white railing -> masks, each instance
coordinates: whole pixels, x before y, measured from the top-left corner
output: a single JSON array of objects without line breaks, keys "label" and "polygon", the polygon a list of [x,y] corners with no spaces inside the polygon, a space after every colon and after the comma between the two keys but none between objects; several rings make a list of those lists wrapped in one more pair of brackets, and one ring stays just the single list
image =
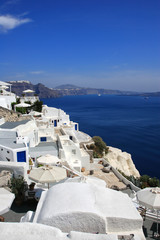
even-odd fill
[{"label": "white railing", "polygon": [[84,175],[77,171],[69,168],[63,165],[60,166],[71,172],[75,174],[76,175],[77,175],[83,179],[87,179],[86,178]]},{"label": "white railing", "polygon": [[130,181],[123,176],[119,171],[109,164],[109,162],[107,162],[103,157],[103,160],[101,161],[105,162],[105,163],[110,165],[114,174],[116,175],[118,179],[122,181],[125,185],[130,185],[131,189],[135,191],[136,192],[142,189],[140,189],[140,188],[136,186]]},{"label": "white railing", "polygon": [[[150,218],[154,220],[158,220],[159,222],[160,218],[160,217],[159,213],[157,216],[157,212],[155,210],[147,209],[146,209],[139,204],[138,200],[134,200],[136,199],[132,200],[132,201],[136,206],[137,209],[140,213],[144,210],[145,210],[145,211],[145,215],[144,213],[145,217]],[[159,212],[160,214],[160,211]]]}]

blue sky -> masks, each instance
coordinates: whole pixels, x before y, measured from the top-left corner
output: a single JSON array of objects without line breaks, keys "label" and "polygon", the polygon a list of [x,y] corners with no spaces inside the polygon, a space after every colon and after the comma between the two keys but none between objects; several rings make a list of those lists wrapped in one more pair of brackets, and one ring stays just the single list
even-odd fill
[{"label": "blue sky", "polygon": [[125,90],[142,91],[160,91],[160,0],[45,0],[0,0],[0,81],[29,80],[34,84],[41,83],[49,87],[54,87],[59,85],[68,83],[84,87],[90,87]]}]

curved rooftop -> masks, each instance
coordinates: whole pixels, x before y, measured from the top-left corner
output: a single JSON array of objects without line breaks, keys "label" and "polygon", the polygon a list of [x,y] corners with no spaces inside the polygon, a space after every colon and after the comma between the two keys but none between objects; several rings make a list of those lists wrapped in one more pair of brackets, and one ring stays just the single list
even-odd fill
[{"label": "curved rooftop", "polygon": [[64,183],[56,185],[51,188],[46,192],[43,193],[37,208],[33,222],[41,223],[59,228],[64,232],[68,232],[72,230],[76,231],[87,232],[95,232],[106,233],[113,232],[132,231],[130,232],[141,230],[142,226],[142,219],[128,196],[125,194],[106,188],[95,185],[84,183],[69,182],[71,183]]}]

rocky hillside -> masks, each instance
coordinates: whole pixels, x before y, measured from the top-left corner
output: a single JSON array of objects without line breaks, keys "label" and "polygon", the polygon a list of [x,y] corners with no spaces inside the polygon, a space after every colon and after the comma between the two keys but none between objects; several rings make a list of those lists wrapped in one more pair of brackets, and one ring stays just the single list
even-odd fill
[{"label": "rocky hillside", "polygon": [[102,94],[106,94],[125,95],[129,95],[132,93],[133,95],[133,92],[128,92],[116,90],[101,89],[91,88],[87,88],[75,86],[76,85],[67,84],[59,86],[53,89],[47,87],[42,84],[38,83],[37,85],[34,85],[30,82],[21,81],[21,82],[16,81],[14,82],[8,82],[12,84],[12,92],[13,92],[18,96],[22,96],[24,90],[30,89],[34,91],[40,98],[54,98],[62,96],[75,95],[83,95],[98,94],[96,95]]},{"label": "rocky hillside", "polygon": [[56,87],[55,89],[57,89],[62,96],[69,95],[83,95],[98,94],[96,95],[101,94],[106,94],[123,95],[128,95],[132,93],[133,95],[133,92],[125,91],[114,90],[106,89],[93,88],[89,88],[79,87],[74,85],[68,84],[64,84],[66,85],[61,85]]},{"label": "rocky hillside", "polygon": [[47,87],[42,84],[38,83],[37,85],[34,85],[30,82],[20,82],[17,81],[13,82],[8,82],[12,84],[12,92],[13,92],[18,96],[22,96],[24,90],[30,89],[34,91],[40,98],[54,98],[62,96],[74,95],[78,95],[101,94],[113,94],[117,95],[128,94],[132,92],[124,92],[116,90],[99,89],[93,88],[84,88],[69,84],[62,85],[57,87],[53,89],[51,89]]},{"label": "rocky hillside", "polygon": [[41,98],[55,98],[60,96],[59,92],[57,90],[53,90],[49,88],[48,88],[42,84],[40,83],[36,85],[31,84],[33,83],[19,82],[11,82],[12,86],[12,92],[13,92],[18,96],[22,96],[24,90],[30,89],[36,92],[34,93],[36,94]]},{"label": "rocky hillside", "polygon": [[23,116],[19,113],[17,113],[13,111],[7,109],[0,106],[0,118],[4,118],[6,122],[10,122],[21,121],[26,119],[30,119],[30,116],[25,116],[25,117]]},{"label": "rocky hillside", "polygon": [[119,170],[125,174],[125,175],[129,176],[133,175],[135,177],[140,177],[139,171],[136,168],[134,164],[130,154],[126,152],[122,152],[120,149],[112,147],[109,147],[108,153],[105,155],[105,159],[115,168]]},{"label": "rocky hillside", "polygon": [[160,92],[154,93],[141,93],[129,91],[123,91],[106,89],[92,88],[79,87],[71,84],[67,84],[58,86],[53,89],[49,88],[44,85],[40,83],[33,85],[31,82],[27,81],[14,81],[10,82],[8,82],[12,84],[12,92],[13,92],[18,96],[22,96],[24,90],[30,89],[34,91],[40,98],[54,98],[62,96],[75,95],[87,95],[94,94],[98,95],[107,94],[114,95],[133,96],[141,96],[145,97],[154,96],[160,96]]}]

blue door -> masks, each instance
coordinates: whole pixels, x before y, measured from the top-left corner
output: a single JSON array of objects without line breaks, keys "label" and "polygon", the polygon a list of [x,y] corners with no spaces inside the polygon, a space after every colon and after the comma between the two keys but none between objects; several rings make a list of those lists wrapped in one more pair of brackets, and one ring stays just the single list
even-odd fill
[{"label": "blue door", "polygon": [[77,124],[75,124],[75,129],[77,132],[78,127],[77,129]]},{"label": "blue door", "polygon": [[57,120],[54,120],[54,127],[57,127]]},{"label": "blue door", "polygon": [[26,162],[26,151],[21,151],[23,152],[17,152],[17,162]]}]

